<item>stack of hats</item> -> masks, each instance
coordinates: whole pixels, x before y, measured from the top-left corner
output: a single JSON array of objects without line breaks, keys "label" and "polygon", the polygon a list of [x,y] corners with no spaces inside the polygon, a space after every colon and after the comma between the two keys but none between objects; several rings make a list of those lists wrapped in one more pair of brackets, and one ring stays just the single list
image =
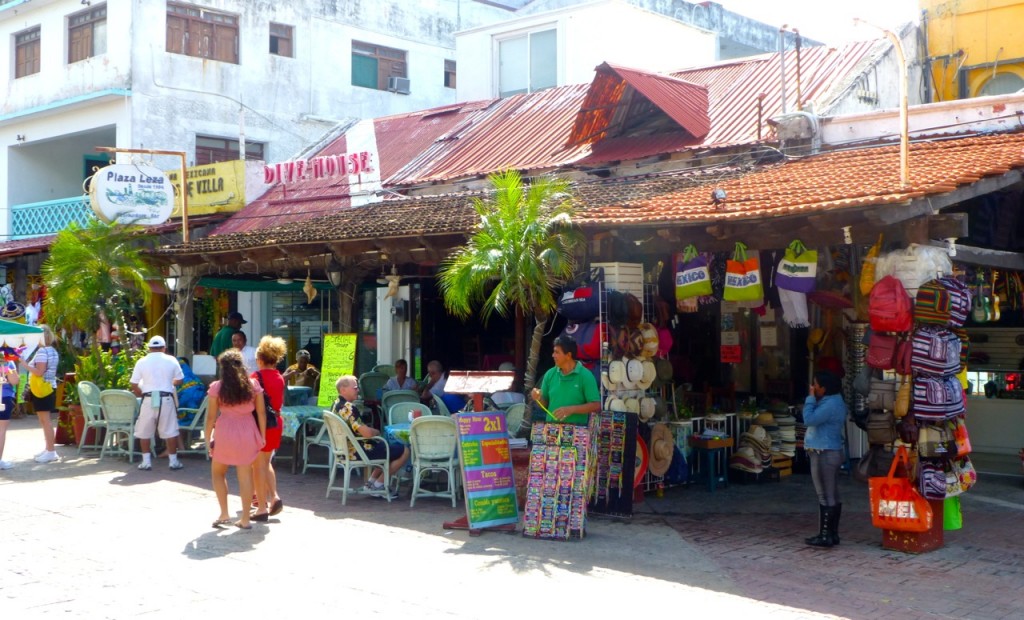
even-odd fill
[{"label": "stack of hats", "polygon": [[770,447],[771,451],[781,452],[782,448],[782,438],[779,426],[774,415],[767,411],[761,411],[754,419],[754,424],[762,426],[771,438],[771,443]]},{"label": "stack of hats", "polygon": [[778,452],[786,456],[791,457],[795,455],[797,442],[796,417],[788,413],[784,414],[779,414],[774,414],[775,421],[778,425],[781,444]]},{"label": "stack of hats", "polygon": [[765,467],[771,467],[771,439],[764,427],[754,423],[748,430],[740,435],[737,449],[730,458],[729,466],[732,468],[753,473],[761,473]]}]

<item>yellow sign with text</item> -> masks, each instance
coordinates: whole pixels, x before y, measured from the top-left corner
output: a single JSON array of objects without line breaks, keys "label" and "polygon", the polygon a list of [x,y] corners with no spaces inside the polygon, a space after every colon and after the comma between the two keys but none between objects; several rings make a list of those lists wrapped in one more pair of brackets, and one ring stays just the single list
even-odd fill
[{"label": "yellow sign with text", "polygon": [[329,408],[337,397],[335,382],[340,376],[354,374],[355,364],[357,337],[356,333],[337,333],[335,334],[324,334],[322,364],[320,370],[321,374],[317,405],[321,407]]},{"label": "yellow sign with text", "polygon": [[[186,168],[186,185],[188,190],[189,216],[238,211],[246,204],[245,189],[245,161],[236,160]],[[175,190],[175,207],[172,216],[181,217],[180,170],[165,171]]]}]

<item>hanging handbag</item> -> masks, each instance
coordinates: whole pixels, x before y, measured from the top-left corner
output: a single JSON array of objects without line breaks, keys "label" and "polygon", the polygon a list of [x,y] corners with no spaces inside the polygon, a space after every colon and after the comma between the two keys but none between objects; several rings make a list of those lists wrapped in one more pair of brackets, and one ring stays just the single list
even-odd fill
[{"label": "hanging handbag", "polygon": [[943,425],[924,424],[921,427],[917,443],[918,453],[920,457],[929,458],[944,458],[953,456],[951,449],[951,443]]},{"label": "hanging handbag", "polygon": [[[37,375],[34,373],[29,373],[29,389],[33,396],[37,398],[45,398],[54,392],[54,388],[45,378],[46,368],[43,375]],[[32,357],[28,364],[33,364],[42,349],[40,347]]]},{"label": "hanging handbag", "polygon": [[965,455],[952,460],[951,465],[952,469],[958,477],[962,491],[965,492],[975,485],[978,477],[976,471],[969,457]]},{"label": "hanging handbag", "polygon": [[756,257],[747,258],[747,246],[739,241],[735,245],[733,259],[727,261],[726,277],[723,298],[727,301],[763,301],[763,286],[759,263]]},{"label": "hanging handbag", "polygon": [[900,337],[896,345],[893,357],[893,368],[896,373],[900,375],[912,375],[912,357],[913,347],[909,337]]},{"label": "hanging handbag", "polygon": [[919,438],[920,427],[914,415],[906,415],[898,421],[896,428],[898,436],[903,443],[910,445],[916,444]]},{"label": "hanging handbag", "polygon": [[893,335],[876,332],[872,332],[867,351],[866,358],[867,365],[873,368],[884,370],[889,370],[894,368],[894,360],[897,344],[897,337]]},{"label": "hanging handbag", "polygon": [[599,283],[603,278],[603,268],[598,267],[593,269],[566,285],[565,289],[557,304],[557,312],[570,321],[577,322],[589,321],[597,317],[600,311],[599,300]]},{"label": "hanging handbag", "polygon": [[712,294],[712,284],[707,259],[699,254],[695,246],[691,244],[685,248],[683,253],[676,253],[675,258],[676,269],[675,274],[675,297],[677,301]]},{"label": "hanging handbag", "polygon": [[886,410],[876,410],[869,412],[867,422],[867,436],[869,444],[876,445],[885,445],[894,442],[896,438],[895,423],[892,413]]},{"label": "hanging handbag", "polygon": [[808,293],[815,290],[818,255],[816,250],[808,250],[800,240],[793,240],[786,250],[784,257],[779,263],[774,280],[778,288],[803,293]]},{"label": "hanging handbag", "polygon": [[[269,395],[266,391],[261,372],[257,371],[255,374],[260,385],[264,390],[262,394],[264,399],[265,406],[266,428],[277,428],[279,412],[272,407]],[[254,407],[252,414],[258,428],[258,414]]]},{"label": "hanging handbag", "polygon": [[888,411],[893,411],[895,406],[895,400],[898,386],[896,382],[872,378],[870,381],[870,391],[867,398],[867,402],[870,409],[875,410],[879,410],[884,409]]},{"label": "hanging handbag", "polygon": [[945,499],[947,490],[946,475],[942,465],[937,462],[922,460],[919,463],[918,481],[921,495],[926,499],[935,500],[941,500]]},{"label": "hanging handbag", "polygon": [[916,532],[924,532],[932,529],[933,513],[930,505],[917,491],[908,478],[898,478],[894,475],[901,462],[905,469],[909,468],[907,452],[905,446],[899,446],[887,476],[869,478],[869,495],[872,523],[875,527],[888,530]]},{"label": "hanging handbag", "polygon": [[902,419],[910,412],[911,394],[911,383],[906,376],[903,376],[895,397],[893,412],[894,416],[898,419]]},{"label": "hanging handbag", "polygon": [[964,456],[970,453],[972,449],[967,427],[962,416],[959,416],[948,421],[947,424],[955,446],[957,456]]}]

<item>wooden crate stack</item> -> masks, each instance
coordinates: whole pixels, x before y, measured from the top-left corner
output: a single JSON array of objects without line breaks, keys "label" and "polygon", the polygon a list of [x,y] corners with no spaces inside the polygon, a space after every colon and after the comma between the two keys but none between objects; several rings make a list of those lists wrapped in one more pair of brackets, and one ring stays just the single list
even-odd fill
[{"label": "wooden crate stack", "polygon": [[772,454],[772,467],[778,470],[780,478],[792,475],[792,471],[793,461],[792,457],[776,454]]}]

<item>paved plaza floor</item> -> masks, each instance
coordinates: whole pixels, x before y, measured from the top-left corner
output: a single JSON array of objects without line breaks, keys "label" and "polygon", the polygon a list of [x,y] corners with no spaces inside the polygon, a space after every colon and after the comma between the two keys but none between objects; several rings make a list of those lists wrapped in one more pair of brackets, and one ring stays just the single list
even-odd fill
[{"label": "paved plaza floor", "polygon": [[[30,457],[41,449],[41,433],[34,419],[12,420],[4,457],[17,465],[0,476],[0,618],[100,618],[287,617],[321,614],[325,617],[504,618],[571,613],[603,618],[716,613],[722,618],[1011,618],[1024,618],[1024,484],[1020,475],[985,475],[963,499],[964,529],[946,533],[944,547],[921,556],[884,550],[867,514],[867,486],[843,479],[844,509],[841,546],[825,550],[808,547],[801,540],[815,532],[817,514],[810,476],[794,475],[774,484],[736,485],[712,493],[697,485],[668,489],[662,499],[648,495],[630,520],[592,519],[582,542],[550,542],[491,532],[478,537],[442,528],[442,523],[462,514],[445,499],[421,499],[410,509],[407,490],[396,503],[355,495],[342,507],[340,493],[324,498],[327,477],[323,469],[293,476],[285,464],[279,478],[285,511],[248,531],[210,528],[218,511],[205,459],[185,456],[185,470],[171,472],[163,458],[147,473],[119,458],[78,457],[74,446],[59,447],[61,462],[37,465]],[[238,496],[232,496],[232,513],[240,508]]]}]

